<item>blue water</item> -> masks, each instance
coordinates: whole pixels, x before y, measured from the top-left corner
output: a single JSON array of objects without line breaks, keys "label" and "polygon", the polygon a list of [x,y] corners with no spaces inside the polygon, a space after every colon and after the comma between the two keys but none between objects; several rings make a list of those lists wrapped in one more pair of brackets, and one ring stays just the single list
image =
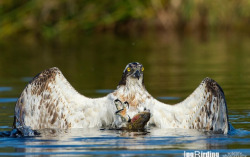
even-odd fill
[{"label": "blue water", "polygon": [[[200,83],[206,77],[210,77],[217,81],[223,89],[227,100],[229,119],[235,130],[227,135],[219,135],[195,130],[177,129],[164,129],[150,128],[143,132],[130,132],[114,130],[97,129],[71,129],[67,130],[51,129],[39,130],[40,135],[29,137],[0,137],[0,155],[52,155],[65,156],[80,155],[131,156],[148,156],[152,155],[161,156],[184,156],[184,152],[190,152],[199,151],[217,153],[229,156],[234,154],[250,155],[250,68],[250,38],[242,36],[221,36],[216,34],[203,41],[196,38],[172,38],[168,36],[151,36],[140,38],[132,36],[126,38],[101,35],[97,37],[88,37],[67,43],[54,42],[42,43],[29,40],[23,43],[7,42],[1,50],[0,65],[0,135],[5,133],[9,134],[13,123],[15,102],[29,81],[38,73],[47,68],[56,66],[60,68],[64,75],[77,91],[89,97],[101,97],[114,90],[120,81],[122,72],[128,62],[139,61],[145,66],[144,77],[144,83],[150,94],[161,101],[171,104],[177,103],[185,99]],[[133,47],[130,43],[136,43]]]},{"label": "blue water", "polygon": [[0,87],[0,92],[9,91],[13,90],[12,89],[12,87]]},{"label": "blue water", "polygon": [[0,103],[7,103],[12,102],[16,102],[18,98],[0,98]]},{"label": "blue water", "polygon": [[[184,151],[204,151],[218,152],[221,154],[226,154],[232,152],[240,152],[246,155],[250,155],[249,147],[250,131],[238,130],[236,128],[236,132],[230,135],[220,135],[208,134],[192,130],[176,129],[156,129],[148,130],[148,132],[129,132],[109,130],[89,129],[74,129],[66,130],[44,129],[39,132],[43,133],[39,136],[33,137],[9,138],[0,138],[0,155],[46,155],[50,154],[65,155],[77,155],[81,154],[102,155],[151,155],[149,154],[166,155],[183,156]],[[237,149],[237,148],[227,150],[231,147],[238,143],[242,146],[246,146],[246,148]],[[249,138],[241,138],[246,136]]]}]

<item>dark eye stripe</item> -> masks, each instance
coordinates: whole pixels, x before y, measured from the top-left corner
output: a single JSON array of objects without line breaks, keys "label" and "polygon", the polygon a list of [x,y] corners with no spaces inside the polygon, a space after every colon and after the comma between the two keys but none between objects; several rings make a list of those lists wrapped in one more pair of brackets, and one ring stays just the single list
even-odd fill
[{"label": "dark eye stripe", "polygon": [[[143,68],[144,69],[143,65],[137,62],[133,62],[129,64],[128,64],[125,70],[126,72],[131,73],[138,69],[141,71],[145,71],[141,69]],[[130,70],[127,69],[130,68]]]}]

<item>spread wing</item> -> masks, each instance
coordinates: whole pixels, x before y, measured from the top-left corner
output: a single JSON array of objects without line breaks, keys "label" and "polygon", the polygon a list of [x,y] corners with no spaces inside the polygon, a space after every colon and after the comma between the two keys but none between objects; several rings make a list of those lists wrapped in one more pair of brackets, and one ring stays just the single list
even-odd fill
[{"label": "spread wing", "polygon": [[69,83],[58,68],[54,67],[44,71],[37,75],[26,87],[22,93],[16,104],[15,113],[14,128],[25,126],[31,127],[32,129],[53,128],[89,128],[98,126],[99,127],[103,126],[108,125],[113,121],[115,109],[113,102],[114,99],[111,93],[105,97],[94,99],[88,98],[78,93]]},{"label": "spread wing", "polygon": [[221,133],[227,133],[229,129],[228,116],[227,106],[223,90],[218,84],[218,83],[213,80],[209,78],[205,78],[193,93],[183,101],[181,103],[174,105],[170,105],[164,104],[154,99],[153,106],[150,111],[153,113],[152,122],[160,127],[165,128],[173,127],[174,128],[180,128],[199,129]]}]

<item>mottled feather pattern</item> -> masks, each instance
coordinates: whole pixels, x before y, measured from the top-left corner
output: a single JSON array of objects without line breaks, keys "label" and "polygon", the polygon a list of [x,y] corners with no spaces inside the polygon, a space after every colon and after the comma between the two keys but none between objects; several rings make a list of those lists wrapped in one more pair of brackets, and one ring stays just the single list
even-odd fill
[{"label": "mottled feather pattern", "polygon": [[67,128],[100,127],[103,125],[111,125],[114,120],[114,116],[115,108],[113,104],[114,97],[110,94],[106,97],[95,99],[91,99],[83,96],[78,93],[68,82],[63,75],[59,69],[55,67],[44,71],[36,76],[26,87],[22,93],[16,104],[15,113],[16,118],[15,127],[24,126],[29,126],[33,129],[52,128]]},{"label": "mottled feather pattern", "polygon": [[164,104],[156,100],[152,100],[151,104],[153,104],[150,109],[153,115],[151,119],[151,123],[153,123],[157,126],[163,128],[179,128],[198,129],[217,132],[220,133],[227,133],[229,128],[228,127],[228,120],[227,107],[225,99],[224,94],[220,86],[213,80],[209,78],[205,78],[195,91],[188,97],[180,103],[175,105],[170,105]]},{"label": "mottled feather pattern", "polygon": [[[223,90],[222,89],[215,81],[209,78],[205,78],[202,82],[200,86],[198,87],[200,91],[198,91],[201,95],[200,102],[197,106],[193,107],[193,114],[190,114],[188,118],[187,119],[188,127],[191,129],[214,130],[213,131],[220,133],[220,132],[225,133],[227,133],[228,129],[228,116],[226,103]],[[193,93],[197,95],[199,93]]]}]

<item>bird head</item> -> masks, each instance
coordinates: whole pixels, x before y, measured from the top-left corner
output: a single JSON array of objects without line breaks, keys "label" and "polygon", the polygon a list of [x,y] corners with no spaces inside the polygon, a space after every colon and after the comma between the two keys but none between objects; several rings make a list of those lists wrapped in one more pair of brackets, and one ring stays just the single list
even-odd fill
[{"label": "bird head", "polygon": [[129,63],[125,68],[123,72],[122,78],[120,82],[119,81],[119,85],[126,85],[127,81],[133,79],[131,80],[136,79],[139,81],[143,84],[143,73],[144,69],[143,65],[137,62],[131,62],[133,63]]}]

